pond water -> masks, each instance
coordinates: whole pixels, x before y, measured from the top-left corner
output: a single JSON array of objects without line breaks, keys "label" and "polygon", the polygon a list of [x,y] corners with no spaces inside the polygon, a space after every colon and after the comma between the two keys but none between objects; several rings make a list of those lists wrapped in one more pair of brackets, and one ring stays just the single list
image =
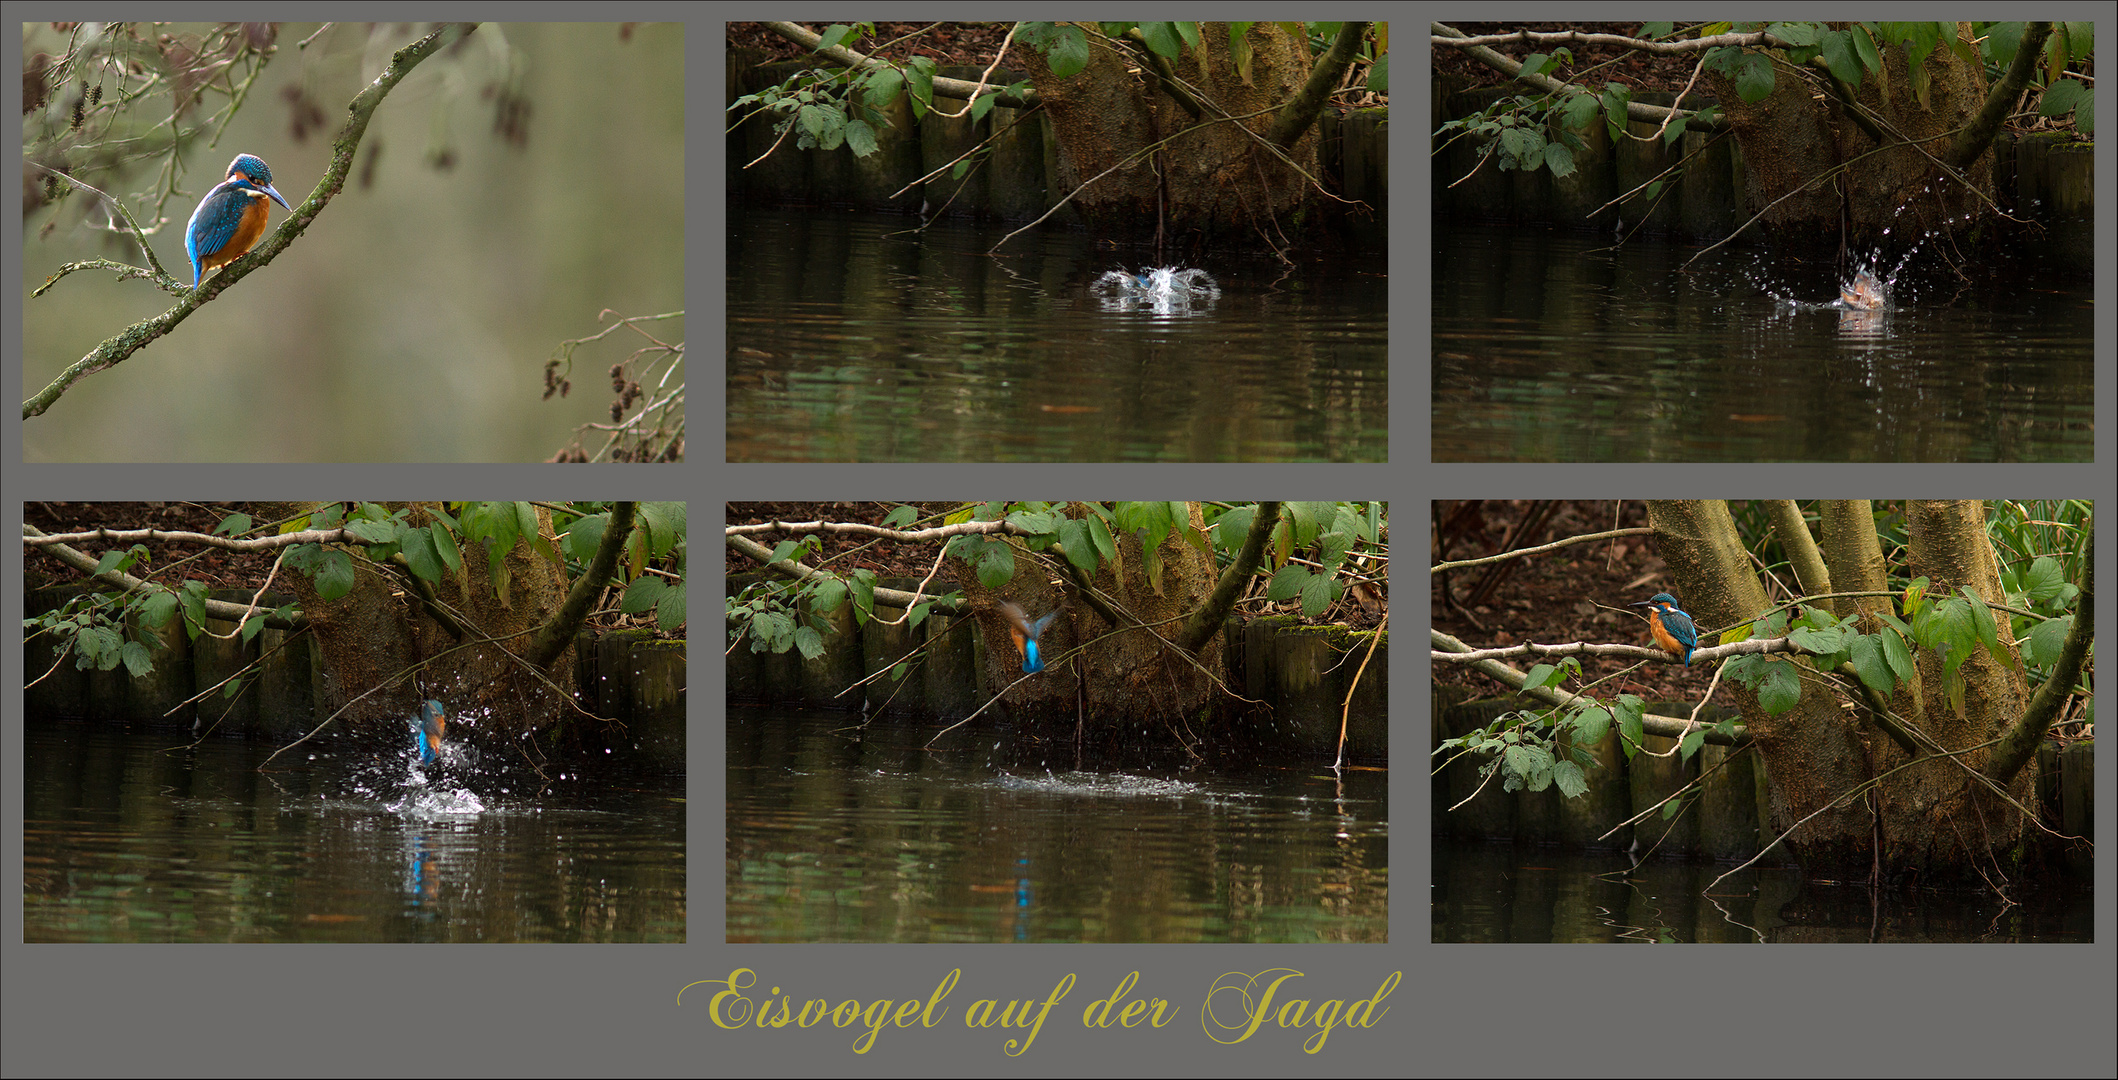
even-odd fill
[{"label": "pond water", "polygon": [[1094,286],[1101,274],[1156,266],[1150,251],[1112,248],[1064,228],[1031,229],[990,255],[1006,227],[938,223],[921,232],[915,217],[830,210],[804,212],[736,207],[730,213],[728,248],[727,460],[741,462],[938,461],[1288,461],[1377,462],[1388,460],[1387,277],[1382,254],[1317,258],[1294,267],[1241,257],[1167,261],[1211,274],[1220,294],[1167,301],[1108,294]]},{"label": "pond water", "polygon": [[1510,844],[1454,841],[1436,837],[1433,853],[1432,939],[1437,942],[1632,942],[1636,943],[1887,942],[2094,942],[2094,896],[2086,889],[2024,894],[2012,905],[1982,893],[1907,890],[1883,892],[1803,881],[1797,868],[1759,865],[1722,878],[1735,864],[1650,857],[1635,866],[1629,856]]},{"label": "pond water", "polygon": [[1634,239],[1614,251],[1612,235],[1440,223],[1434,237],[1433,456],[1436,461],[1614,461],[2041,462],[2093,460],[2093,280],[2087,272],[2027,264],[1973,270],[1970,285],[1948,273],[1931,249],[1888,261],[1888,306],[1876,312],[1826,307],[1840,292],[1831,261],[1726,247],[1690,263],[1699,248]]},{"label": "pond water", "polygon": [[732,708],[728,730],[727,935],[730,942],[1378,942],[1388,940],[1387,772],[1280,763],[1237,770],[1146,765],[1075,767],[1069,746],[1040,750],[986,727],[975,737],[959,730],[936,752],[920,748],[940,726],[895,731],[835,712]]},{"label": "pond water", "polygon": [[25,734],[24,941],[41,942],[679,942],[686,940],[684,783],[681,775],[559,778],[546,785],[500,769],[461,766],[414,783],[411,756],[352,750],[352,739],[305,745],[258,771],[275,744],[214,738],[194,750],[171,750],[187,740],[164,733],[129,732],[98,724],[32,723]]}]

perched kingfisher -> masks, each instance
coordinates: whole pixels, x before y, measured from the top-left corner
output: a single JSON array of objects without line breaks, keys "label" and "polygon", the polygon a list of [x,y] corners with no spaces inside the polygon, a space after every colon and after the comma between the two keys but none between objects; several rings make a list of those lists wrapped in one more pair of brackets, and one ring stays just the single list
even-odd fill
[{"label": "perched kingfisher", "polygon": [[1024,655],[1023,670],[1027,673],[1035,673],[1042,670],[1044,666],[1038,651],[1038,638],[1059,612],[1057,608],[1032,622],[1021,608],[1011,602],[1001,601],[997,607],[1009,623],[1010,635],[1015,645]]},{"label": "perched kingfisher", "polygon": [[1690,656],[1697,643],[1697,632],[1692,616],[1677,607],[1675,599],[1668,593],[1657,593],[1648,601],[1635,603],[1628,606],[1648,606],[1650,610],[1647,617],[1653,638],[1659,647],[1673,655],[1681,655],[1687,667]]},{"label": "perched kingfisher", "polygon": [[273,188],[270,169],[260,157],[241,153],[231,162],[225,180],[206,195],[191,218],[186,232],[186,246],[194,271],[194,290],[205,274],[246,254],[264,234],[268,219],[267,197],[292,212],[285,199]]},{"label": "perched kingfisher", "polygon": [[419,763],[423,766],[433,766],[439,759],[439,753],[445,734],[446,720],[442,706],[438,701],[430,699],[422,704],[418,712],[411,720],[411,728]]}]

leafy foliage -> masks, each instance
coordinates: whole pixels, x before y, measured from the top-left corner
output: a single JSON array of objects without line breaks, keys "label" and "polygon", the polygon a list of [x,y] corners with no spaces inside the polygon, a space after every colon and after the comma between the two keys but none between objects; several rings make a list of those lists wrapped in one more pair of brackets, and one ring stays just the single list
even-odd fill
[{"label": "leafy foliage", "polygon": [[[1640,36],[1652,41],[1695,33],[1698,38],[1765,31],[1789,46],[1779,54],[1797,68],[1819,58],[1833,77],[1852,88],[1882,77],[1887,50],[1904,48],[1912,100],[1927,105],[1930,77],[1923,61],[1939,49],[1954,52],[1967,63],[1983,65],[1990,79],[1997,79],[2015,57],[2026,24],[2019,22],[1974,24],[1975,44],[1960,42],[1954,22],[1865,22],[1834,29],[1821,22],[1715,22],[1680,31],[1674,22],[1643,23]],[[1466,135],[1503,171],[1548,168],[1557,178],[1572,175],[1591,124],[1601,119],[1614,144],[1624,138],[1630,90],[1608,82],[1600,95],[1571,83],[1556,93],[1508,96],[1473,115],[1444,122],[1436,130],[1438,145]],[[2065,77],[2068,66],[2093,56],[2093,23],[2058,23],[2046,42],[2038,112],[2051,119],[2071,114],[2083,135],[2094,130],[2094,95],[2081,80]],[[1723,45],[1707,50],[1700,63],[1729,79],[1744,102],[1758,102],[1771,94],[1779,77],[1772,56],[1748,46]],[[1571,51],[1561,47],[1550,54],[1534,53],[1524,58],[1522,75],[1552,75],[1575,64]],[[1678,114],[1661,130],[1664,144],[1675,142],[1690,124],[1711,123],[1720,111],[1716,105]],[[1886,99],[1905,90],[1877,83]]]},{"label": "leafy foliage", "polygon": [[[863,158],[878,151],[877,132],[889,123],[886,112],[905,93],[915,121],[934,108],[935,61],[914,55],[900,62],[881,55],[870,55],[871,65],[862,69],[816,68],[797,72],[775,87],[737,98],[727,110],[734,115],[753,108],[773,117],[776,136],[797,127],[796,149],[834,150],[844,145]],[[1040,53],[1055,76],[1066,80],[1086,69],[1093,52],[1087,29],[1077,24],[1053,22],[1023,22],[1015,40]],[[1174,60],[1188,50],[1196,52],[1204,47],[1201,22],[1107,22],[1095,24],[1099,34],[1115,39],[1137,29],[1143,43],[1154,55]],[[1368,89],[1383,94],[1388,88],[1387,24],[1379,24],[1374,42],[1362,42],[1361,59],[1369,64]],[[982,121],[1002,95],[1024,100],[1034,92],[1027,79],[1002,87],[992,87],[971,102],[969,118]],[[816,51],[875,36],[874,23],[833,24],[822,34]],[[1248,82],[1251,53],[1244,37],[1254,22],[1230,23],[1229,44],[1239,74]],[[1283,23],[1306,36],[1320,49],[1339,33],[1341,23]],[[959,178],[974,162],[970,159],[958,162],[953,171]]]},{"label": "leafy foliage", "polygon": [[[1066,505],[1041,502],[992,502],[965,504],[945,516],[945,523],[1004,520],[1024,532],[1009,535],[973,534],[950,537],[943,552],[990,590],[1009,583],[1018,570],[1018,549],[1057,554],[1089,576],[1122,560],[1117,537],[1132,532],[1142,539],[1142,571],[1158,591],[1164,570],[1158,548],[1173,534],[1226,564],[1240,549],[1256,512],[1256,504],[1208,505],[1204,530],[1192,527],[1186,502],[1081,503],[1081,516],[1069,516]],[[1306,616],[1319,616],[1344,595],[1346,563],[1359,544],[1379,545],[1386,518],[1384,503],[1285,503],[1270,546],[1274,568],[1267,597],[1275,601],[1299,598]],[[727,600],[727,618],[731,644],[748,637],[753,653],[799,649],[807,660],[823,655],[824,635],[834,631],[828,615],[850,599],[859,625],[873,616],[874,572],[860,569],[842,575],[823,569],[799,582],[761,583],[747,587]],[[782,540],[772,552],[773,561],[802,558],[821,549],[817,536]],[[911,625],[918,626],[937,603],[953,608],[963,601],[959,591],[924,601],[911,612]],[[915,508],[900,505],[885,518],[885,527],[902,528],[918,519]],[[1295,560],[1296,550],[1312,556],[1308,563]]]},{"label": "leafy foliage", "polygon": [[[462,543],[485,544],[495,596],[505,595],[510,584],[504,555],[518,545],[563,566],[571,577],[585,570],[609,521],[609,504],[575,503],[555,509],[554,526],[561,534],[558,548],[538,534],[535,506],[526,502],[445,503],[429,525],[412,526],[410,508],[390,510],[378,504],[333,502],[279,525],[277,534],[342,528],[358,547],[305,542],[285,549],[283,567],[309,576],[321,599],[334,600],[351,593],[359,570],[355,557],[378,564],[402,557],[401,567],[423,580],[436,583],[462,567]],[[152,582],[141,590],[76,597],[60,609],[23,620],[25,632],[54,634],[81,669],[110,670],[122,662],[135,677],[152,671],[151,634],[138,641],[122,632],[126,624],[157,631],[181,613],[185,633],[194,639],[208,627],[208,586],[189,579],[173,589]],[[686,509],[683,503],[642,503],[616,576],[627,584],[620,611],[630,614],[653,611],[663,632],[675,632],[686,620],[684,569]],[[100,555],[97,572],[132,572],[147,567],[153,554],[144,544]],[[273,617],[289,622],[301,613],[290,604],[253,613],[238,630],[246,643]],[[256,529],[248,515],[236,513],[222,520],[213,534],[238,536]]]},{"label": "leafy foliage", "polygon": [[[1633,695],[1622,695],[1610,706],[1580,696],[1569,707],[1538,712],[1510,712],[1471,732],[1442,742],[1433,755],[1450,759],[1466,753],[1487,758],[1480,768],[1481,780],[1499,774],[1504,792],[1542,791],[1556,784],[1563,795],[1573,799],[1589,791],[1588,772],[1601,766],[1591,749],[1606,736],[1614,719],[1625,733],[1621,741],[1628,757],[1635,753],[1641,736],[1640,720],[1645,704]],[[1553,664],[1535,666],[1526,677],[1525,688],[1554,686],[1581,671],[1577,658],[1566,657]]]}]

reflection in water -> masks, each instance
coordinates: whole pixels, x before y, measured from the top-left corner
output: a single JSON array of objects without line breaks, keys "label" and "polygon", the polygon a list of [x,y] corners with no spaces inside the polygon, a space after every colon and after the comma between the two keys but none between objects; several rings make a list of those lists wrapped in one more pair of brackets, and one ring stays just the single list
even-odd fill
[{"label": "reflection in water", "polygon": [[921,749],[932,728],[896,731],[835,714],[743,707],[730,716],[727,803],[727,934],[730,942],[1383,942],[1388,936],[1388,839],[1385,773],[1361,769],[1334,780],[1327,767],[1209,770],[1041,768],[1032,749],[1019,753],[1004,735],[971,750],[936,753]]},{"label": "reflection in water", "polygon": [[1381,255],[1343,255],[1292,266],[1234,257],[1190,258],[1213,269],[1162,267],[1130,273],[1131,290],[1097,284],[1112,266],[1138,263],[1066,229],[1032,231],[987,254],[1006,230],[940,223],[920,232],[909,219],[885,215],[744,210],[731,215],[728,255],[727,457],[733,461],[1380,461],[1388,457],[1387,278]]},{"label": "reflection in water", "polygon": [[1686,268],[1697,248],[1635,241],[1613,250],[1604,238],[1533,229],[1443,224],[1434,238],[1433,455],[1443,461],[2083,461],[2093,460],[2093,300],[2089,275],[2016,266],[1966,285],[1922,256],[1894,274],[1838,282],[1829,260],[1772,262],[1761,250],[1721,249]]},{"label": "reflection in water", "polygon": [[2043,895],[2019,889],[2021,904],[2003,904],[1984,893],[1907,890],[1872,891],[1864,887],[1805,883],[1793,867],[1754,867],[1730,874],[1731,863],[1650,858],[1636,864],[1625,855],[1436,838],[1433,851],[1432,939],[1437,942],[1658,942],[1662,943],[1881,942],[2086,942],[2094,940],[2093,895],[2056,886]]},{"label": "reflection in water", "polygon": [[273,745],[220,738],[183,753],[167,753],[174,739],[86,725],[37,724],[25,733],[24,936],[25,941],[166,942],[684,941],[686,930],[682,778],[610,774],[607,789],[566,782],[538,789],[485,772],[426,774],[408,745],[385,749],[327,735],[297,762],[257,771]]}]

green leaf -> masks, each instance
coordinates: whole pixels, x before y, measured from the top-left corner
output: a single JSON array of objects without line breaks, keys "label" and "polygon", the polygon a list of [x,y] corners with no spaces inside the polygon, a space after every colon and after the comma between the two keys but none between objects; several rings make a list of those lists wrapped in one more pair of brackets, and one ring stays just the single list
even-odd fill
[{"label": "green leaf", "polygon": [[1766,32],[1794,47],[1813,45],[1817,43],[1821,28],[1818,24],[1802,22],[1775,22],[1766,27]]},{"label": "green leaf", "polygon": [[1267,600],[1276,603],[1303,594],[1312,575],[1308,568],[1299,564],[1289,563],[1274,574],[1268,584]]},{"label": "green leaf", "polygon": [[419,579],[430,582],[438,582],[443,577],[443,562],[435,547],[430,530],[425,528],[406,530],[400,549],[406,560],[407,566]]},{"label": "green leaf", "polygon": [[657,624],[663,632],[673,632],[683,626],[687,620],[688,589],[686,583],[680,580],[666,583],[662,599],[656,604]]},{"label": "green leaf", "polygon": [[1311,579],[1304,583],[1302,590],[1302,605],[1305,616],[1312,618],[1322,615],[1336,598],[1336,584],[1334,579],[1321,575],[1312,575]]},{"label": "green leaf", "polygon": [[1865,30],[1857,29],[1851,33],[1854,50],[1859,59],[1863,69],[1868,72],[1879,72],[1883,70],[1883,62],[1875,42]]},{"label": "green leaf", "polygon": [[886,109],[893,105],[904,89],[905,78],[902,72],[895,68],[887,68],[875,72],[868,78],[861,92],[861,101],[873,108]]},{"label": "green leaf", "polygon": [[2070,615],[2042,621],[2033,629],[2024,644],[2026,655],[2034,664],[2049,665],[2057,662],[2063,649],[2067,635],[2071,632],[2074,617]]},{"label": "green leaf", "polygon": [[856,36],[855,28],[845,24],[831,24],[820,37],[817,46],[811,51],[820,52],[840,45]]},{"label": "green leaf", "polygon": [[1544,157],[1544,164],[1554,177],[1569,177],[1575,172],[1574,155],[1570,149],[1562,144],[1553,143],[1546,146]]},{"label": "green leaf", "polygon": [[1059,26],[1057,30],[1056,37],[1047,53],[1047,63],[1055,77],[1063,80],[1071,78],[1086,68],[1090,56],[1085,32],[1078,26]]},{"label": "green leaf", "polygon": [[842,578],[831,576],[813,580],[814,584],[808,595],[810,606],[813,610],[826,613],[834,611],[846,600],[849,589],[847,582]]},{"label": "green leaf", "polygon": [[2091,96],[2080,82],[2062,79],[2052,84],[2041,97],[2038,110],[2039,116],[2052,117],[2064,115],[2090,100]]},{"label": "green leaf", "polygon": [[1850,660],[1863,683],[1880,694],[1889,694],[1894,688],[1897,681],[1887,656],[1884,638],[1895,636],[1885,633],[1862,635],[1852,641],[1850,651]]},{"label": "green leaf", "polygon": [[1761,665],[1763,673],[1754,686],[1760,703],[1769,715],[1780,715],[1792,709],[1800,700],[1800,679],[1796,664],[1784,661],[1769,661]]},{"label": "green leaf", "polygon": [[[562,541],[562,547],[570,559],[583,562],[591,560],[599,547],[609,524],[609,514],[597,514],[577,519],[569,525]],[[796,546],[792,541],[781,541],[780,549],[790,549]],[[786,557],[776,548],[772,561],[779,561]]]},{"label": "green leaf", "polygon": [[187,580],[180,589],[181,604],[184,614],[187,633],[195,636],[207,623],[206,601],[208,597],[208,589],[203,583],[195,580]]},{"label": "green leaf", "polygon": [[1571,760],[1560,760],[1554,765],[1552,777],[1564,797],[1575,798],[1585,794],[1588,789],[1588,784],[1582,769]]},{"label": "green leaf", "polygon": [[1771,62],[1765,55],[1746,51],[1737,61],[1733,78],[1739,95],[1745,102],[1754,103],[1760,101],[1771,94],[1775,84],[1775,78]]},{"label": "green leaf", "polygon": [[619,610],[624,614],[636,614],[650,610],[659,602],[666,590],[665,582],[652,575],[644,575],[630,583],[623,592]]},{"label": "green leaf", "polygon": [[462,564],[462,556],[453,532],[437,525],[430,528],[434,552],[443,564],[451,571],[460,569]]},{"label": "green leaf", "polygon": [[1151,51],[1164,58],[1173,60],[1179,57],[1182,51],[1182,40],[1174,23],[1164,22],[1150,22],[1138,24],[1142,36]]},{"label": "green leaf", "polygon": [[1116,562],[1119,556],[1119,552],[1115,538],[1110,532],[1107,524],[1100,515],[1089,518],[1089,532],[1097,554],[1105,562]]},{"label": "green leaf", "polygon": [[355,573],[351,556],[343,550],[327,549],[322,553],[314,578],[319,598],[327,601],[336,600],[350,593],[355,583]]},{"label": "green leaf", "polygon": [[1077,519],[1063,519],[1059,525],[1058,532],[1059,541],[1069,562],[1076,567],[1091,574],[1097,569],[1098,563],[1089,520]]},{"label": "green leaf", "polygon": [[637,518],[649,528],[651,543],[650,556],[658,559],[664,557],[684,539],[687,527],[687,506],[684,502],[656,501],[638,504]]},{"label": "green leaf", "polygon": [[175,593],[164,588],[154,587],[137,603],[135,610],[141,625],[152,628],[159,628],[167,624],[168,619],[178,611],[179,599]]},{"label": "green leaf", "polygon": [[[553,562],[559,562],[557,554],[540,534],[536,514],[536,509],[530,502],[518,501],[510,504],[515,517],[515,527],[518,537],[529,545],[532,551]],[[506,550],[497,553],[505,557]]]},{"label": "green leaf", "polygon": [[1681,739],[1679,746],[1679,755],[1681,760],[1688,762],[1703,744],[1706,736],[1706,728],[1694,728]]},{"label": "green leaf", "polygon": [[989,542],[981,550],[973,568],[982,586],[988,589],[997,589],[1012,579],[1015,570],[1013,551],[1007,544],[999,542]]},{"label": "green leaf", "polygon": [[857,625],[865,626],[872,617],[875,603],[874,592],[877,576],[872,570],[861,569],[853,571],[848,579],[850,592],[853,603],[853,611]]},{"label": "green leaf", "polygon": [[1619,697],[1616,710],[1621,738],[1621,747],[1628,761],[1635,756],[1644,737],[1644,726],[1643,722],[1645,702],[1635,695],[1626,694]]},{"label": "green leaf", "polygon": [[1240,79],[1246,86],[1253,85],[1251,74],[1253,50],[1247,40],[1247,31],[1255,23],[1247,22],[1230,22],[1228,26],[1229,48],[1230,59]]}]

